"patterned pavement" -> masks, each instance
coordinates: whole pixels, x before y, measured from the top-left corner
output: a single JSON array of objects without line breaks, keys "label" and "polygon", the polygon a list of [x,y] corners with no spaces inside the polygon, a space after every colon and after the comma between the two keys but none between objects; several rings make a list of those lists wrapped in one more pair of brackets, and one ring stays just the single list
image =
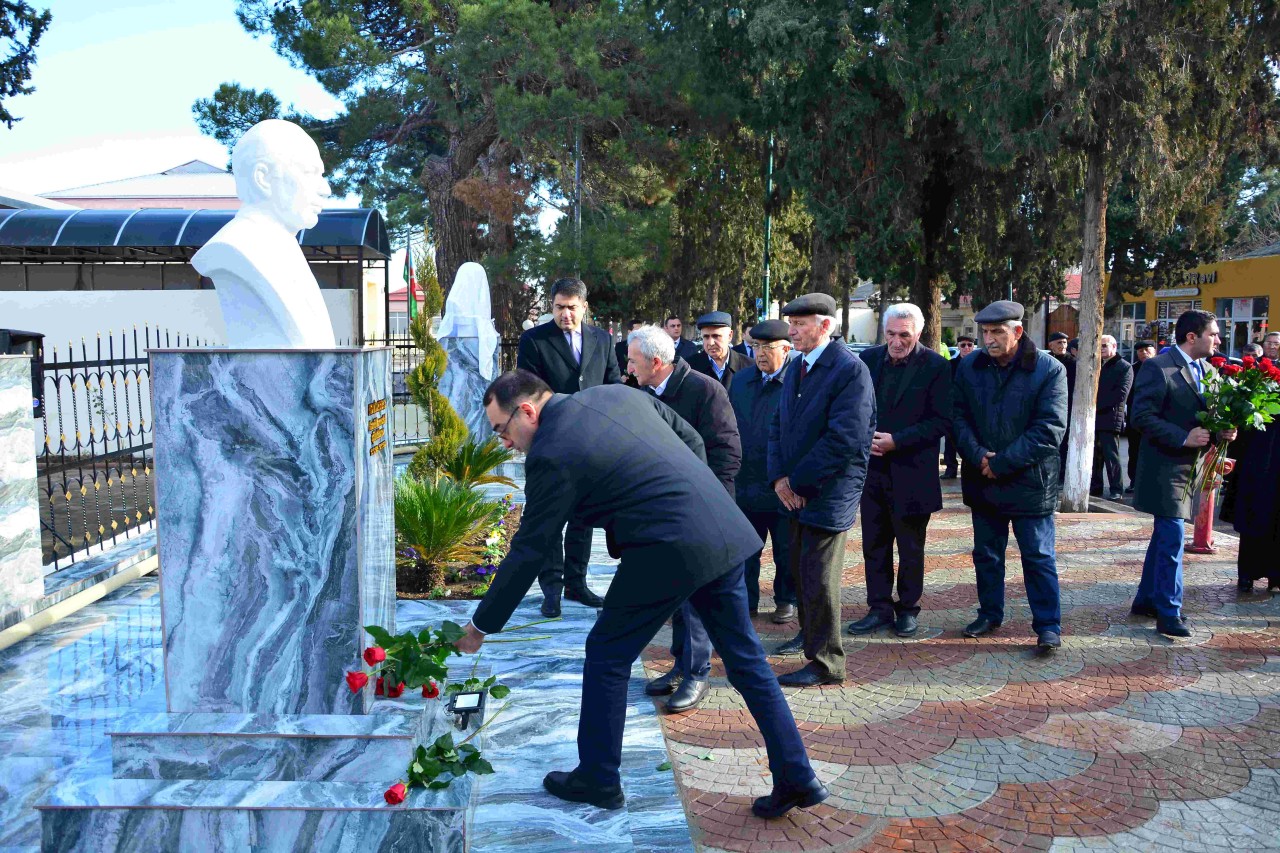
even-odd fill
[{"label": "patterned pavement", "polygon": [[[1058,515],[1057,542],[1063,613],[1063,649],[1048,656],[1036,653],[1015,542],[1010,538],[1005,625],[994,635],[974,640],[960,636],[976,609],[969,516],[951,483],[945,509],[930,522],[921,631],[909,641],[884,633],[846,640],[847,674],[844,685],[786,691],[816,769],[833,794],[825,804],[769,823],[750,816],[750,800],[770,790],[763,743],[718,662],[713,665],[711,696],[697,711],[661,719],[694,841],[705,851],[1130,851],[1280,851],[1280,601],[1262,593],[1239,597],[1235,588],[1236,540],[1218,533],[1219,554],[1186,557],[1184,614],[1194,622],[1193,637],[1176,641],[1154,633],[1154,621],[1128,615],[1150,532],[1149,517],[1131,514]],[[866,613],[859,525],[849,536],[842,593],[845,623]],[[769,650],[794,635],[797,625],[775,626],[769,620],[771,583],[764,583],[758,628]],[[649,676],[670,669],[666,629],[644,655]],[[773,658],[777,673],[798,668],[804,658]],[[763,575],[773,576],[768,550]]]}]

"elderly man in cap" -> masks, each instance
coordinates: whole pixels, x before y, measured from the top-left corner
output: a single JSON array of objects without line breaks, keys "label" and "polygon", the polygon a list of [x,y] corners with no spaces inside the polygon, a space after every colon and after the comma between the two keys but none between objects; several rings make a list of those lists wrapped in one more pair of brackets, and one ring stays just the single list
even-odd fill
[{"label": "elderly man in cap", "polygon": [[[944,438],[943,451],[944,472],[940,478],[946,480],[955,479],[958,475],[958,461],[952,431],[949,426]],[[960,335],[957,340],[958,355],[949,361],[951,377],[953,384],[957,369],[961,360],[973,354],[976,343],[975,338],[967,335]]]},{"label": "elderly man in cap", "polygon": [[1051,356],[1038,350],[1022,329],[1023,305],[1003,300],[990,304],[975,316],[986,349],[960,363],[954,390],[954,428],[962,462],[963,502],[971,508],[979,608],[977,619],[963,630],[966,637],[979,637],[998,628],[1003,623],[1005,563],[1009,526],[1013,529],[1020,551],[1027,598],[1033,615],[1032,626],[1042,650],[1057,649],[1061,643],[1060,597],[1056,567],[1054,513],[1060,496],[1058,447],[1066,428],[1067,409],[1065,368]]},{"label": "elderly man in cap", "polygon": [[846,660],[841,643],[841,583],[847,532],[853,524],[860,501],[876,425],[876,395],[866,365],[845,346],[830,340],[836,325],[836,302],[830,295],[819,293],[800,296],[782,309],[790,324],[789,335],[801,357],[786,372],[779,408],[770,429],[767,476],[790,518],[790,562],[799,593],[800,634],[777,651],[783,654],[803,651],[808,662],[801,670],[779,676],[779,684],[804,687],[843,683]]},{"label": "elderly man in cap", "polygon": [[[1068,414],[1066,422],[1070,423],[1070,414],[1073,404],[1077,365],[1077,360],[1074,354],[1068,354],[1069,337],[1064,333],[1056,332],[1048,336],[1048,347],[1051,355],[1063,365],[1066,372]],[[1064,482],[1068,449],[1068,436],[1064,433],[1059,449],[1059,483]]]},{"label": "elderly man in cap", "polygon": [[691,368],[717,381],[728,391],[734,374],[752,363],[747,357],[731,348],[732,336],[732,316],[726,312],[716,311],[700,316],[696,322],[703,342],[703,350],[688,359]]},{"label": "elderly man in cap", "polygon": [[[769,430],[781,398],[783,381],[795,356],[789,336],[789,325],[783,320],[766,320],[751,329],[750,334],[754,342],[754,363],[745,366],[734,375],[729,391],[729,398],[737,421],[742,447],[742,464],[735,482],[735,500],[763,542],[768,536],[772,543],[775,570],[773,623],[782,624],[795,620],[797,599],[789,561],[789,519],[768,478],[767,463]],[[746,561],[745,572],[749,609],[755,614],[759,603],[760,552]]]},{"label": "elderly man in cap", "polygon": [[1139,375],[1143,365],[1157,354],[1156,342],[1150,340],[1137,340],[1134,345],[1133,379],[1131,383],[1126,403],[1127,472],[1128,476],[1128,485],[1124,492],[1133,493],[1141,439],[1141,434],[1133,422],[1132,410],[1134,395]]}]

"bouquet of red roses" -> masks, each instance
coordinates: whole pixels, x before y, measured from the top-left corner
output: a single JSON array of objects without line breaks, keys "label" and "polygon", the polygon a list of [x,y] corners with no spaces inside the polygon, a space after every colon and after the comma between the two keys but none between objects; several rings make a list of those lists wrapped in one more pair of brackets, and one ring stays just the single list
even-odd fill
[{"label": "bouquet of red roses", "polygon": [[[1205,376],[1204,397],[1207,409],[1197,415],[1200,425],[1214,435],[1227,430],[1255,429],[1260,431],[1280,413],[1280,367],[1267,358],[1244,357],[1241,365],[1230,364],[1221,355],[1208,359],[1214,370]],[[1226,452],[1228,442],[1216,442],[1201,450],[1197,458],[1197,468],[1188,485],[1188,493],[1203,491],[1219,482],[1227,463]]]}]

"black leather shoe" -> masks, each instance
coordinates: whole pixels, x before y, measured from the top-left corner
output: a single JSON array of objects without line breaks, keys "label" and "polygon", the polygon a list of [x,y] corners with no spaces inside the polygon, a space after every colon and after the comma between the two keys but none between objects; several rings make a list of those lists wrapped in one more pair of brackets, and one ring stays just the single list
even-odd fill
[{"label": "black leather shoe", "polygon": [[1157,618],[1158,614],[1154,607],[1134,604],[1130,610],[1130,614],[1134,616],[1153,618]]},{"label": "black leather shoe", "polygon": [[1253,591],[1253,582],[1238,581],[1237,586],[1237,590],[1239,594],[1251,594]]},{"label": "black leather shoe", "polygon": [[945,480],[953,480],[957,478],[957,472],[953,469],[947,469],[941,475],[940,479]]},{"label": "black leather shoe", "polygon": [[1001,622],[994,622],[983,616],[979,616],[976,620],[969,624],[963,631],[964,637],[975,638],[990,633],[1000,627]]},{"label": "black leather shoe", "polygon": [[894,624],[894,632],[899,637],[910,637],[917,633],[918,627],[918,621],[915,615],[907,613],[903,613],[898,616]]},{"label": "black leather shoe", "polygon": [[814,664],[810,663],[798,671],[777,676],[779,685],[793,687],[810,687],[828,684],[843,684],[843,677],[827,674]]},{"label": "black leather shoe", "polygon": [[556,618],[561,616],[561,594],[558,592],[544,592],[544,600],[541,606],[540,611],[543,617],[550,618]]},{"label": "black leather shoe", "polygon": [[544,787],[548,792],[560,799],[572,802],[585,803],[605,809],[615,810],[623,807],[625,799],[621,786],[603,787],[585,782],[577,777],[571,772],[554,771],[547,774],[543,781]]},{"label": "black leather shoe", "polygon": [[1192,633],[1188,624],[1183,620],[1171,623],[1163,620],[1158,620],[1156,627],[1157,632],[1166,636],[1182,638],[1190,637]]},{"label": "black leather shoe", "polygon": [[1046,630],[1039,632],[1038,637],[1037,648],[1044,651],[1048,651],[1057,649],[1061,647],[1061,638],[1059,633],[1051,630]]},{"label": "black leather shoe", "polygon": [[589,589],[585,587],[573,587],[565,589],[564,598],[570,601],[574,601],[589,607],[596,608],[603,608],[604,600]]},{"label": "black leather shoe", "polygon": [[670,713],[679,713],[691,710],[699,706],[709,693],[709,683],[707,679],[701,679],[687,678],[682,681],[666,704],[666,710]]},{"label": "black leather shoe", "polygon": [[674,692],[683,679],[683,674],[674,668],[670,672],[652,679],[646,683],[645,690],[646,695],[655,697],[669,695]]},{"label": "black leather shoe", "polygon": [[804,648],[804,639],[803,634],[797,634],[797,636],[779,646],[775,651],[775,655],[787,656],[801,654]]},{"label": "black leather shoe", "polygon": [[791,604],[778,604],[774,612],[771,617],[771,621],[776,624],[783,624],[797,620],[797,609],[795,605]]},{"label": "black leather shoe", "polygon": [[755,816],[766,819],[780,818],[793,808],[808,808],[816,805],[828,798],[829,793],[816,776],[807,787],[801,788],[784,788],[776,785],[770,795],[755,799],[752,806],[752,812]]},{"label": "black leather shoe", "polygon": [[855,636],[873,633],[881,628],[893,625],[893,620],[877,612],[871,612],[862,618],[850,624],[847,628],[847,633]]}]

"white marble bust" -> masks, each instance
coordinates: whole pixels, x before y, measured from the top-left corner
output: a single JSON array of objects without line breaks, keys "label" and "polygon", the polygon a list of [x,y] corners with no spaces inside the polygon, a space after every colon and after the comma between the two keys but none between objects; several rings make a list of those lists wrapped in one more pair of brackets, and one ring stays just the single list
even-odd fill
[{"label": "white marble bust", "polygon": [[296,124],[280,120],[266,120],[255,125],[240,138],[231,154],[237,194],[243,205],[230,222],[216,233],[192,258],[193,268],[212,280],[218,296],[230,348],[331,349],[336,346],[330,318],[318,285],[298,243],[297,232],[314,226],[331,190],[323,175],[323,165],[316,143]]}]

